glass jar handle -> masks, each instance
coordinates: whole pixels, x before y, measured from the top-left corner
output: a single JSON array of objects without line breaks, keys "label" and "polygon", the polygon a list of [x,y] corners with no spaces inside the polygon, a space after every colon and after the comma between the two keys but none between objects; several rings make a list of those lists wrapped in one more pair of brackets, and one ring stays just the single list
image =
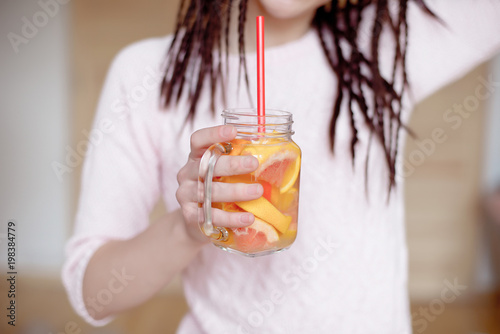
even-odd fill
[{"label": "glass jar handle", "polygon": [[207,236],[218,241],[226,241],[228,238],[228,231],[223,227],[214,227],[212,219],[212,188],[214,169],[217,162],[221,155],[229,154],[232,149],[231,143],[226,142],[224,143],[218,143],[209,147],[202,157],[200,162],[198,184],[199,219],[199,225],[202,232]]}]

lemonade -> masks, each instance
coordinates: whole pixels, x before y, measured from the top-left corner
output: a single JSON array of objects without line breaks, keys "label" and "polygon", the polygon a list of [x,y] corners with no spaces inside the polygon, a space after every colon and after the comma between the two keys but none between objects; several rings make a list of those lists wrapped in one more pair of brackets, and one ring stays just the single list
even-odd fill
[{"label": "lemonade", "polygon": [[[224,109],[221,114],[225,125],[231,125],[237,129],[237,137],[230,142],[215,143],[207,149],[200,160],[198,185],[199,193],[198,201],[199,205],[198,221],[201,232],[211,239],[213,244],[224,250],[251,257],[272,254],[290,247],[297,235],[301,150],[293,141],[293,116],[290,112],[266,108],[264,115],[260,114],[253,108]],[[212,202],[213,182],[261,184],[264,191],[260,198],[248,201],[221,203]],[[215,176],[215,166],[222,155],[242,156],[249,155],[253,156],[259,161],[259,166],[254,172],[242,175],[222,176]],[[254,214],[255,220],[250,226],[239,228],[230,228],[213,224],[213,208],[220,209],[229,212],[248,212]]]},{"label": "lemonade", "polygon": [[221,177],[217,181],[231,183],[260,183],[264,189],[263,196],[255,200],[242,202],[220,203],[214,203],[212,206],[230,212],[251,212],[255,217],[254,223],[248,227],[228,229],[228,238],[224,241],[213,241],[216,245],[226,250],[239,252],[252,256],[260,255],[288,248],[296,238],[298,209],[301,154],[299,147],[287,137],[270,138],[268,136],[264,138],[242,139],[236,139],[232,141],[230,155],[252,155],[258,159],[259,163],[257,170],[249,174]]}]

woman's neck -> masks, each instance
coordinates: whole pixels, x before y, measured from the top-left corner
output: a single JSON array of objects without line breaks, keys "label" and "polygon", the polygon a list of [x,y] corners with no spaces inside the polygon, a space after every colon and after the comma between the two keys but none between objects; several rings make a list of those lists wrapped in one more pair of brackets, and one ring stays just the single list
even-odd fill
[{"label": "woman's neck", "polygon": [[[288,19],[283,19],[274,17],[268,14],[258,1],[249,0],[247,10],[245,28],[245,52],[255,52],[256,48],[256,16],[261,15],[265,17],[265,47],[272,47],[277,46],[298,40],[307,33],[311,26],[312,20],[315,14],[315,10],[305,13],[301,16]],[[231,18],[230,53],[234,54],[238,54],[238,22],[239,10],[238,6],[234,6],[231,12]]]}]

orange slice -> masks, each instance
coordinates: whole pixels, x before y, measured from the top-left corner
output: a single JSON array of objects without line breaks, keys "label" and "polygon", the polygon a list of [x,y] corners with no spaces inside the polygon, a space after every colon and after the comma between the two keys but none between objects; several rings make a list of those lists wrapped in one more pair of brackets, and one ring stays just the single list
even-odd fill
[{"label": "orange slice", "polygon": [[280,193],[285,193],[292,188],[295,184],[295,183],[299,176],[301,159],[299,154],[293,163],[287,168],[285,172],[282,180],[280,189]]},{"label": "orange slice", "polygon": [[279,232],[284,233],[286,232],[291,222],[292,218],[291,216],[287,216],[282,213],[275,207],[266,199],[263,196],[255,200],[240,202],[235,202],[239,207],[248,212],[251,212],[255,216],[274,226]]}]

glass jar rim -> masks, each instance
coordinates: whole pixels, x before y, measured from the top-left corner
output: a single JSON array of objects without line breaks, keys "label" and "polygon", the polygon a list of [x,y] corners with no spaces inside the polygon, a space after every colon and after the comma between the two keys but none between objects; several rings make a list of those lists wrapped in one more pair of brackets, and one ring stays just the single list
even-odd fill
[{"label": "glass jar rim", "polygon": [[[234,114],[240,116],[258,117],[257,110],[256,108],[227,108],[223,110],[221,116],[225,116],[229,114]],[[293,114],[290,112],[282,110],[270,108],[266,108],[264,117],[268,118],[279,117],[293,117]]]},{"label": "glass jar rim", "polygon": [[258,115],[256,108],[235,108],[231,109],[224,109],[221,115],[224,119],[224,124],[235,126],[237,128],[239,136],[254,136],[257,132],[259,137],[291,137],[295,132],[292,130],[293,120],[293,114],[287,111],[272,109],[266,109],[266,113],[263,117]]}]

